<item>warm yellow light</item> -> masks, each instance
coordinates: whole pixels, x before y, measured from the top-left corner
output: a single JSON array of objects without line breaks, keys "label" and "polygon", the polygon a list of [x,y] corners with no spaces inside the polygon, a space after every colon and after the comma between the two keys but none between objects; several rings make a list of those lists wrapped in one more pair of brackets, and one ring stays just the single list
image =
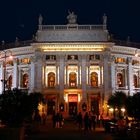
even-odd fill
[{"label": "warm yellow light", "polygon": [[125,112],[125,108],[121,108],[121,111],[124,112]]},{"label": "warm yellow light", "polygon": [[80,99],[80,94],[78,94],[78,102],[80,102],[81,98]]},{"label": "warm yellow light", "polygon": [[138,53],[136,53],[135,56],[138,57]]},{"label": "warm yellow light", "polygon": [[65,102],[68,102],[68,94],[65,94]]},{"label": "warm yellow light", "polygon": [[41,50],[45,52],[50,51],[48,52],[53,51],[102,51],[104,50],[106,46],[101,44],[53,44],[49,45],[47,43],[46,45],[44,44],[40,46],[39,46]]},{"label": "warm yellow light", "polygon": [[112,112],[115,110],[112,108],[110,108],[109,111]]},{"label": "warm yellow light", "polygon": [[11,55],[8,57],[11,59],[13,59],[13,56]]},{"label": "warm yellow light", "polygon": [[117,107],[116,109],[115,107],[115,111],[118,111]]}]

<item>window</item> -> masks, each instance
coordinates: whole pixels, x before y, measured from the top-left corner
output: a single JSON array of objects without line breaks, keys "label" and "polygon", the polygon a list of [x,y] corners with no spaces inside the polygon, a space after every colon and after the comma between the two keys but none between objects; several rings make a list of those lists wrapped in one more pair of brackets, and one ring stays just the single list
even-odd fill
[{"label": "window", "polygon": [[76,87],[77,85],[77,76],[75,72],[71,72],[69,75],[69,86],[72,87]]},{"label": "window", "polygon": [[30,63],[30,59],[28,58],[23,58],[25,59],[21,59],[21,63],[25,64],[29,64]]},{"label": "window", "polygon": [[140,63],[139,62],[138,60],[133,60],[132,63],[132,65],[136,65]]},{"label": "window", "polygon": [[95,55],[90,55],[89,58],[91,60],[100,60],[100,55],[98,54],[93,54]]},{"label": "window", "polygon": [[28,74],[24,74],[23,77],[23,88],[27,88],[28,86],[28,82],[29,78]]},{"label": "window", "polygon": [[13,67],[13,61],[11,60],[9,61],[8,62],[7,60],[6,65],[12,65]]},{"label": "window", "polygon": [[124,87],[124,81],[122,73],[118,73],[117,76],[117,83],[118,87]]},{"label": "window", "polygon": [[54,55],[46,55],[46,60],[56,60],[56,56]]},{"label": "window", "polygon": [[134,88],[138,88],[138,76],[137,75],[133,75],[134,84]]},{"label": "window", "polygon": [[125,58],[116,58],[115,62],[118,63],[125,63],[126,62]]},{"label": "window", "polygon": [[98,87],[98,74],[96,72],[92,72],[90,78],[91,86],[94,87]]},{"label": "window", "polygon": [[48,74],[48,87],[55,87],[55,73],[51,72]]},{"label": "window", "polygon": [[11,89],[12,85],[12,75],[10,75],[7,81],[7,88],[10,89]]},{"label": "window", "polygon": [[68,60],[78,60],[78,55],[68,55]]}]

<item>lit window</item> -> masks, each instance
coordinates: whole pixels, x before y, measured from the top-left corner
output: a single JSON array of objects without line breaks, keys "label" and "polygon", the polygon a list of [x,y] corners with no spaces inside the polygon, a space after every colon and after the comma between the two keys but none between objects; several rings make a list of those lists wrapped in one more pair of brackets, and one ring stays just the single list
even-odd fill
[{"label": "lit window", "polygon": [[23,88],[27,88],[28,86],[28,82],[29,78],[28,74],[24,74],[23,77]]},{"label": "lit window", "polygon": [[118,63],[125,63],[126,62],[125,58],[116,58],[115,62]]},{"label": "lit window", "polygon": [[12,85],[12,75],[10,75],[7,81],[7,85],[6,83],[8,89],[11,89]]},{"label": "lit window", "polygon": [[132,63],[132,65],[136,65],[140,63],[139,62],[138,60],[133,60]]},{"label": "lit window", "polygon": [[30,63],[30,59],[28,58],[23,58],[25,59],[21,59],[21,63],[25,64],[29,64]]},{"label": "lit window", "polygon": [[92,88],[93,87],[98,87],[98,74],[96,72],[92,72],[90,78]]},{"label": "lit window", "polygon": [[55,87],[55,73],[51,72],[48,74],[48,87]]},{"label": "lit window", "polygon": [[13,65],[13,61],[8,61],[7,60],[6,65]]},{"label": "lit window", "polygon": [[136,75],[133,76],[134,84],[134,88],[138,88],[138,76]]},{"label": "lit window", "polygon": [[120,73],[118,73],[117,76],[117,81],[118,87],[124,87],[123,75]]},{"label": "lit window", "polygon": [[77,77],[75,72],[71,72],[69,75],[69,86],[72,87],[76,87],[77,85],[77,79],[76,81]]}]

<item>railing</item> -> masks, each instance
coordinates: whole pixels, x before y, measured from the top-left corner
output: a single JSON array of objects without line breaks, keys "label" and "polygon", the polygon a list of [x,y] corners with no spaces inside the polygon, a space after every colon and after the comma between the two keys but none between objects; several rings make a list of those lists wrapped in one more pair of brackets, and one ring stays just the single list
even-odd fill
[{"label": "railing", "polygon": [[94,30],[96,29],[99,30],[97,29],[104,30],[106,26],[104,25],[78,25],[76,24],[72,25],[74,24],[71,24],[67,25],[39,25],[39,29],[42,30]]}]

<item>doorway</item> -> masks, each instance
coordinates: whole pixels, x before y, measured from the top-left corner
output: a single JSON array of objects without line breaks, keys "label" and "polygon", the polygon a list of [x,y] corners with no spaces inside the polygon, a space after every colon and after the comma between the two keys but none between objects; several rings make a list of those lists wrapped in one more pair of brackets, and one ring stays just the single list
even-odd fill
[{"label": "doorway", "polygon": [[76,116],[77,114],[77,102],[69,102],[69,115],[72,116]]}]

